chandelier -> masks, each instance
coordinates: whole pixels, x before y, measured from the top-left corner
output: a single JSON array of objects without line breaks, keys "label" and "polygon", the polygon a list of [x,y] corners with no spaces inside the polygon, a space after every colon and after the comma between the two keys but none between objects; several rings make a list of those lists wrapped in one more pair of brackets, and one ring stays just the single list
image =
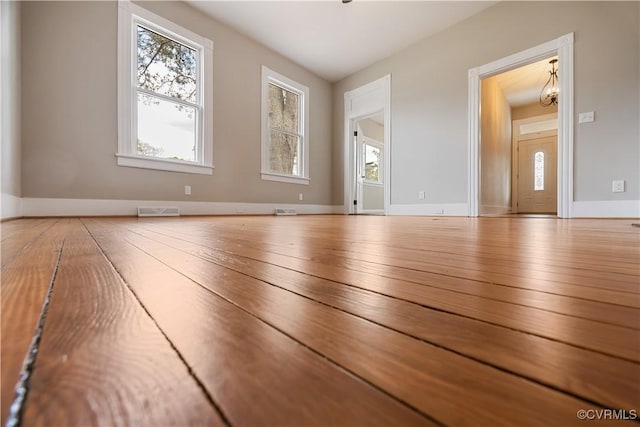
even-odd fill
[{"label": "chandelier", "polygon": [[540,101],[541,105],[545,107],[558,104],[559,89],[558,86],[558,77],[556,65],[558,61],[557,59],[553,59],[548,62],[552,65],[552,69],[549,73],[549,78],[543,87],[540,94]]}]

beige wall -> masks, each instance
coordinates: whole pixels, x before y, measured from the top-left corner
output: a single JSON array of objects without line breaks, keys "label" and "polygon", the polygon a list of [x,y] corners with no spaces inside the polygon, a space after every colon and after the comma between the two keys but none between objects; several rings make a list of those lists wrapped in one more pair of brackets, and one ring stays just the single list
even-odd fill
[{"label": "beige wall", "polygon": [[20,82],[21,78],[20,63],[20,3],[14,2],[2,1],[0,7],[2,55],[0,91],[1,95],[1,159],[2,218],[21,216],[14,205],[14,198],[21,198],[21,153]]},{"label": "beige wall", "polygon": [[558,113],[557,105],[552,105],[547,107],[543,107],[539,102],[529,104],[525,105],[511,108],[511,120],[518,120],[548,114]]},{"label": "beige wall", "polygon": [[[574,199],[578,201],[640,200],[640,120],[640,2],[513,2],[505,1],[346,78],[334,85],[334,111],[333,198],[335,204],[343,198],[343,93],[391,73],[391,204],[417,204],[417,192],[425,189],[428,203],[467,203],[468,140],[467,129],[468,105],[468,70],[546,42],[571,32],[575,33],[574,56],[575,122],[574,143]],[[596,111],[596,122],[585,124],[577,124],[577,112]],[[611,193],[611,179],[626,179],[627,193]]]},{"label": "beige wall", "polygon": [[480,174],[480,214],[498,214],[507,213],[511,207],[511,109],[494,76],[481,81],[481,101]]},{"label": "beige wall", "polygon": [[[323,79],[181,2],[142,2],[142,6],[212,40],[214,44],[213,93],[214,174],[208,176],[120,167],[116,166],[117,136],[116,69],[117,49],[117,2],[24,2],[22,9],[22,51],[30,53],[22,58],[23,86],[23,154],[22,187],[24,197],[150,200],[177,200],[233,202],[331,204],[331,85]],[[260,125],[261,65],[266,66],[310,88],[310,186],[264,181],[260,180]],[[184,188],[187,184],[192,186],[192,196],[184,196]],[[304,202],[297,201],[299,192],[304,193]]]},{"label": "beige wall", "polygon": [[361,127],[363,135],[376,141],[384,144],[384,126],[370,119],[364,119],[357,122]]}]

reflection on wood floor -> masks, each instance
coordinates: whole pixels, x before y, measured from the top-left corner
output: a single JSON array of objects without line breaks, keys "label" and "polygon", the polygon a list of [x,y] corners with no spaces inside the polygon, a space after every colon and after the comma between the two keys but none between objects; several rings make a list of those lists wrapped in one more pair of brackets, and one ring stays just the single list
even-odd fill
[{"label": "reflection on wood floor", "polygon": [[584,425],[585,413],[591,426],[609,422],[612,417],[633,418],[640,406],[640,230],[629,220],[561,220],[545,218],[476,218],[348,216],[236,217],[20,219],[2,223],[2,424],[10,417],[22,425],[150,425],[346,426],[391,425]]}]

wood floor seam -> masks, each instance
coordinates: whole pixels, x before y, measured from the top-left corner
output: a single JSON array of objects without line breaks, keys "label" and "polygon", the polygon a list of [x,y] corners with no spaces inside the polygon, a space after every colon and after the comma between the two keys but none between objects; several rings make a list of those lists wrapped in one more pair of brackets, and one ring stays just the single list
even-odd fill
[{"label": "wood floor seam", "polygon": [[[18,421],[9,427],[55,425],[92,427],[102,425],[306,426],[498,426],[583,425],[580,413],[609,411],[634,421],[640,402],[640,314],[640,235],[623,220],[543,221],[524,219],[300,215],[285,218],[273,216],[223,216],[219,217],[28,219],[2,224],[2,346],[2,424],[6,427],[11,383],[18,382],[40,325],[40,339]],[[588,424],[605,426],[611,420],[597,418]]]},{"label": "wood floor seam", "polygon": [[[495,322],[470,316],[436,307],[423,304],[417,302],[378,292],[347,283],[341,282],[336,282],[345,286],[357,288],[367,292],[371,292],[386,297],[416,305],[426,309],[433,310],[473,320],[491,325],[502,327],[516,332],[526,334],[553,341],[581,349],[596,352],[608,356],[634,363],[638,363],[638,361],[621,356],[578,345],[574,343],[564,341],[555,338],[534,333],[524,330],[508,326]],[[285,267],[275,264],[267,263],[275,266],[300,273],[326,280],[331,280],[324,277],[315,275],[310,273],[304,273],[297,270]],[[217,248],[214,250],[221,252],[240,257],[252,259],[259,262],[264,262],[259,260],[235,254]],[[612,323],[613,326],[635,331],[638,329],[628,328]],[[576,316],[571,316],[561,313],[555,314],[576,318],[581,318]],[[538,308],[521,305],[530,309],[539,310]],[[584,318],[583,320],[595,322],[594,320]],[[277,286],[280,288],[293,293],[293,291]],[[138,234],[134,229],[128,231]],[[232,270],[247,275],[241,271],[231,269]],[[554,312],[550,310],[541,310],[541,311]],[[228,267],[218,264],[223,268],[228,268]],[[157,242],[163,244],[162,242]]]},{"label": "wood floor seam", "polygon": [[102,255],[112,267],[120,279],[126,286],[129,291],[134,297],[139,305],[155,325],[180,360],[186,368],[190,376],[195,382],[207,400],[213,407],[227,426],[231,426],[231,423],[220,406],[215,401],[209,392],[180,351],[160,326],[136,293],[122,276],[116,267],[105,253],[102,247],[96,239],[92,232],[86,226],[83,221],[83,226],[91,237],[99,249]]},{"label": "wood floor seam", "polygon": [[30,379],[36,364],[40,342],[42,338],[47,315],[54,291],[55,281],[62,256],[64,248],[65,241],[63,240],[60,246],[57,259],[41,310],[40,316],[35,330],[19,376],[19,380],[15,387],[15,397],[10,407],[6,422],[4,427],[21,427],[21,420],[25,402],[29,392]]}]

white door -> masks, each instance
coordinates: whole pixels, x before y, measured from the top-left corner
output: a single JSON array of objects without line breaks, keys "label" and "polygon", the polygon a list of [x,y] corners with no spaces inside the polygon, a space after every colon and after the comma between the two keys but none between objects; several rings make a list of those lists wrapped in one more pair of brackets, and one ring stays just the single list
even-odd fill
[{"label": "white door", "polygon": [[521,140],[518,144],[518,213],[557,213],[557,136],[526,140]]},{"label": "white door", "polygon": [[372,117],[361,119],[356,122],[354,135],[355,147],[355,157],[356,161],[355,170],[356,193],[355,210],[356,214],[384,214],[384,186],[383,173],[384,165],[383,161],[384,151],[384,144],[379,140],[384,138],[384,128],[381,115],[377,115]]}]

